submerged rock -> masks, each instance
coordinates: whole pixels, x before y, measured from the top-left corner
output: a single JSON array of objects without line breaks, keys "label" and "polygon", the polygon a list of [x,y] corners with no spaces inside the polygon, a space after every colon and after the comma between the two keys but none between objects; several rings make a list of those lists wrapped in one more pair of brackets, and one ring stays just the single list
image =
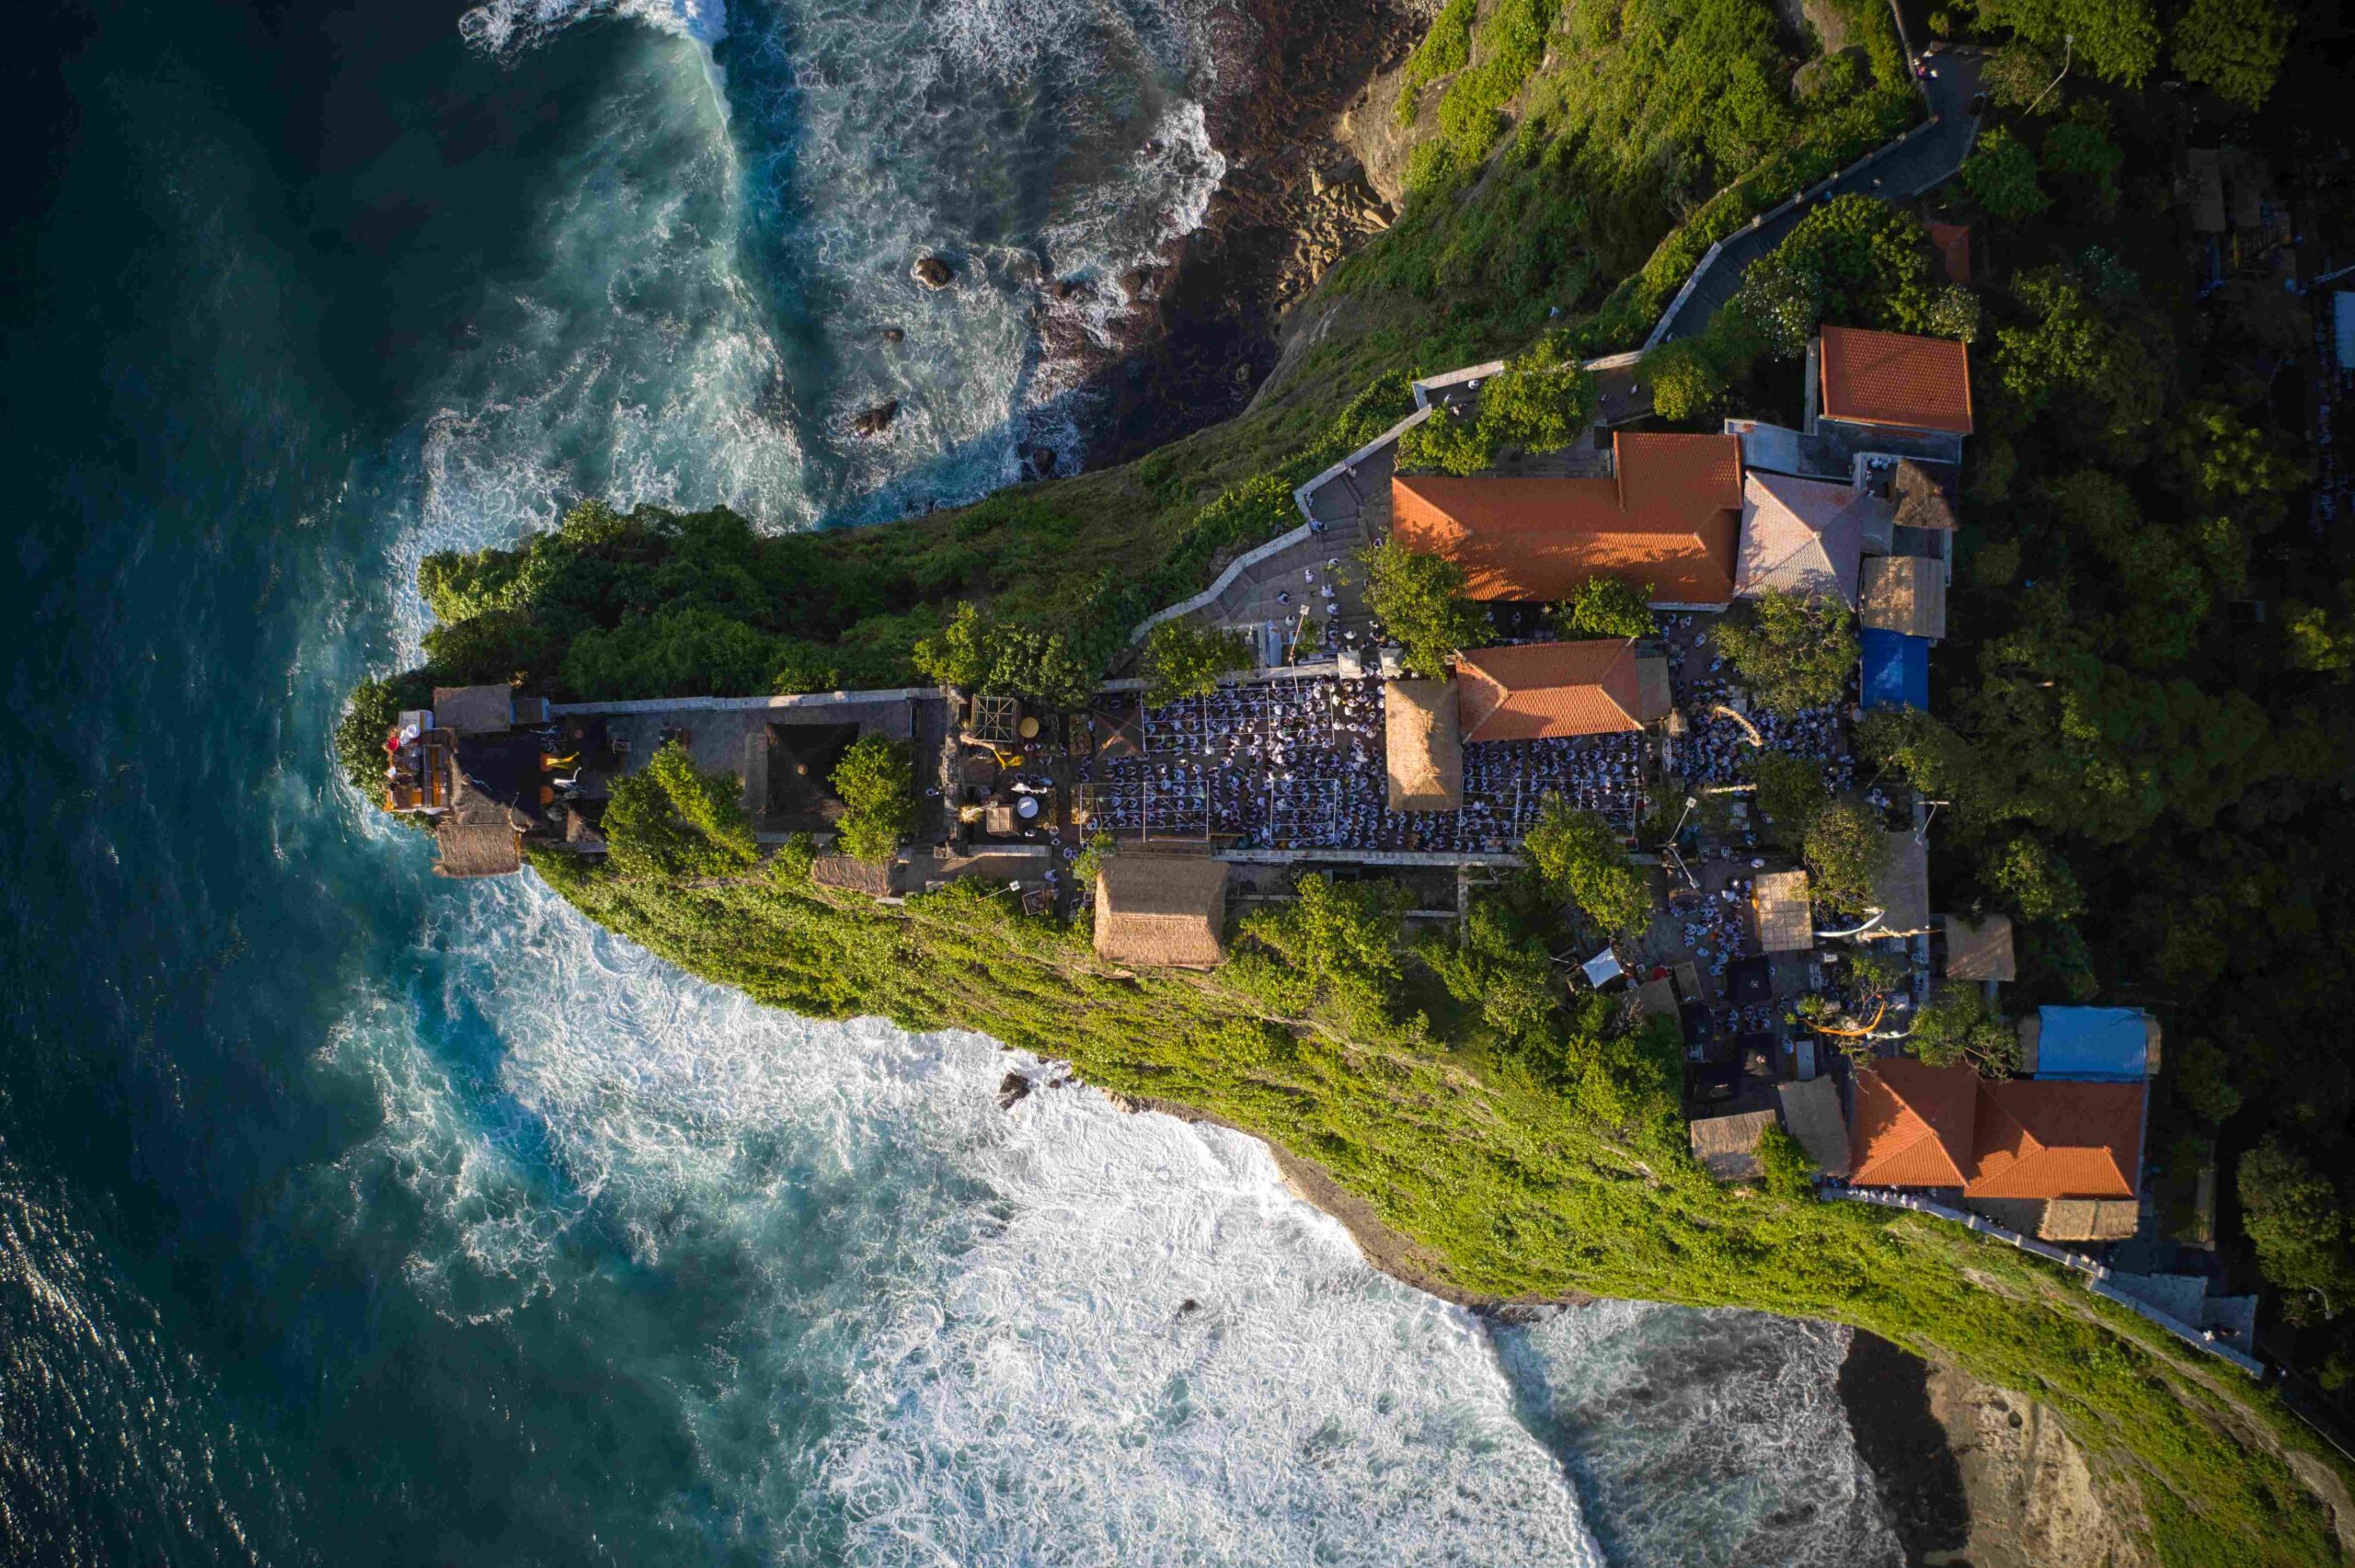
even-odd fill
[{"label": "submerged rock", "polygon": [[947,260],[937,256],[926,256],[916,259],[912,268],[912,276],[927,288],[937,291],[948,288],[955,280],[955,270]]},{"label": "submerged rock", "polygon": [[882,328],[879,335],[882,340],[888,343],[897,344],[904,341],[906,335],[903,328],[897,326],[888,326]]},{"label": "submerged rock", "polygon": [[894,419],[900,406],[896,398],[867,409],[857,416],[854,422],[854,427],[858,434],[869,437],[882,434]]}]

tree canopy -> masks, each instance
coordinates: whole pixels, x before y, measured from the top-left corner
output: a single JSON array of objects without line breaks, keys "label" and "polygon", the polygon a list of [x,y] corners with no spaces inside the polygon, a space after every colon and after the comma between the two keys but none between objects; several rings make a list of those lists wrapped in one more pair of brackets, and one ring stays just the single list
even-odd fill
[{"label": "tree canopy", "polygon": [[1752,601],[1748,616],[1730,616],[1717,633],[1718,643],[1749,691],[1767,708],[1786,715],[1840,701],[1860,658],[1854,614],[1840,601],[1776,589]]},{"label": "tree canopy", "polygon": [[1445,676],[1455,655],[1465,648],[1485,646],[1494,635],[1486,611],[1462,597],[1466,579],[1460,566],[1438,556],[1418,554],[1386,540],[1370,548],[1361,557],[1368,570],[1367,598],[1373,615],[1401,649],[1403,665],[1411,674],[1434,679]]},{"label": "tree canopy", "polygon": [[1639,589],[1618,578],[1598,576],[1582,582],[1568,601],[1555,607],[1549,617],[1567,638],[1649,637],[1657,632],[1657,623],[1650,607],[1650,588]]},{"label": "tree canopy", "polygon": [[836,765],[830,783],[845,807],[837,824],[837,848],[855,858],[871,862],[888,859],[914,827],[916,813],[913,786],[913,767],[907,746],[876,734],[867,734],[852,744]]},{"label": "tree canopy", "polygon": [[1879,819],[1870,809],[1855,801],[1838,801],[1818,812],[1807,828],[1802,854],[1809,875],[1811,901],[1844,916],[1861,917],[1872,907],[1876,882],[1887,862],[1887,839]]},{"label": "tree canopy", "polygon": [[716,876],[748,868],[758,857],[751,823],[740,802],[741,783],[727,770],[698,771],[685,747],[672,740],[655,750],[643,769],[614,780],[601,826],[614,868],[632,876]]},{"label": "tree canopy", "polygon": [[1618,833],[1602,816],[1575,808],[1559,796],[1548,796],[1537,822],[1523,838],[1522,855],[1551,897],[1570,901],[1603,932],[1614,936],[1639,933],[1649,920],[1651,902],[1649,885],[1644,872],[1631,862]]},{"label": "tree canopy", "polygon": [[1248,645],[1243,635],[1225,628],[1202,626],[1183,618],[1161,623],[1147,635],[1143,669],[1147,682],[1145,700],[1157,707],[1185,697],[1205,695],[1215,689],[1221,677],[1232,671],[1250,668],[1253,661]]},{"label": "tree canopy", "polygon": [[2186,77],[2212,88],[2221,96],[2251,109],[2261,106],[2270,93],[2288,48],[2295,17],[2271,0],[2191,0],[2176,22],[2168,42],[2177,64]]}]

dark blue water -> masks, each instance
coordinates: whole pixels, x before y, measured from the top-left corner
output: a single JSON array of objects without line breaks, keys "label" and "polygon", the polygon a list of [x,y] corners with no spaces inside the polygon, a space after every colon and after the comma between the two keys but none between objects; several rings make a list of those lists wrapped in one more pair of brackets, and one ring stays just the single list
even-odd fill
[{"label": "dark blue water", "polygon": [[[334,781],[327,738],[350,681],[411,657],[421,620],[408,577],[425,550],[515,536],[577,495],[734,501],[775,527],[870,516],[998,482],[1038,419],[1065,418],[1012,256],[1112,267],[1207,188],[1216,158],[1172,132],[1218,68],[1177,6],[749,6],[651,17],[387,4],[130,5],[52,19],[16,62],[7,109],[25,177],[3,267],[15,586],[0,748],[6,921],[0,1091],[0,1558],[11,1563],[1327,1562],[1596,1561],[1596,1541],[1683,1542],[1691,1561],[1867,1561],[1885,1539],[1835,1410],[1775,1401],[1704,1456],[1610,1413],[1637,1363],[1673,1384],[1682,1316],[1496,1343],[1475,1321],[1379,1278],[1246,1139],[1119,1114],[1079,1088],[994,1108],[1004,1060],[987,1040],[802,1023],[695,982],[589,928],[528,880],[458,889]],[[1715,1356],[1713,1379],[1829,1379],[1836,1334],[1740,1319],[1750,1357]],[[1825,1527],[1752,1554],[1747,1525],[1795,1487],[1818,1498]],[[843,419],[879,393],[909,407],[889,443],[858,443]],[[959,289],[925,297],[904,280],[911,251],[957,253]]]}]

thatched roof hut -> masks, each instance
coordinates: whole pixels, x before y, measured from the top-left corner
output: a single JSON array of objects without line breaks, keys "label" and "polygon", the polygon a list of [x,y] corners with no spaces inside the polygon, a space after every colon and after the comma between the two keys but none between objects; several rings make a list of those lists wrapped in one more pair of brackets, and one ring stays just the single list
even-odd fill
[{"label": "thatched roof hut", "polygon": [[1845,1178],[1850,1169],[1848,1133],[1836,1086],[1828,1076],[1807,1080],[1780,1082],[1776,1086],[1785,1125],[1825,1175]]},{"label": "thatched roof hut", "polygon": [[1097,956],[1113,964],[1143,967],[1209,968],[1222,962],[1227,870],[1224,863],[1200,856],[1119,853],[1104,857],[1097,877],[1094,941]]},{"label": "thatched roof hut", "polygon": [[472,878],[512,874],[522,870],[521,835],[505,822],[470,823],[444,819],[436,829],[438,862],[434,869],[437,876],[454,878]]},{"label": "thatched roof hut", "polygon": [[432,707],[435,727],[465,735],[508,731],[513,725],[513,695],[511,688],[503,684],[434,689]]},{"label": "thatched roof hut", "polygon": [[1909,829],[1885,833],[1887,850],[1882,870],[1874,882],[1874,903],[1884,911],[1880,920],[1867,935],[1873,937],[1908,936],[1930,930],[1926,845]]},{"label": "thatched roof hut", "polygon": [[1866,558],[1863,570],[1864,588],[1862,619],[1863,625],[1929,639],[1944,638],[1947,627],[1947,587],[1943,565],[1931,557],[1916,555],[1883,555]]},{"label": "thatched roof hut", "polygon": [[1408,680],[1384,683],[1388,810],[1396,812],[1456,810],[1463,802],[1463,765],[1457,688],[1453,681]]},{"label": "thatched roof hut", "polygon": [[1808,874],[1802,870],[1762,874],[1754,879],[1752,898],[1753,914],[1763,952],[1769,953],[1810,951],[1814,944]]},{"label": "thatched roof hut", "polygon": [[1692,1121],[1689,1130],[1694,1158],[1718,1181],[1753,1180],[1763,1175],[1763,1166],[1755,1149],[1765,1129],[1776,1122],[1774,1111],[1758,1111]]},{"label": "thatched roof hut", "polygon": [[1957,981],[2010,981],[2016,978],[2012,923],[2007,915],[1996,914],[1974,924],[1951,916],[1946,917],[1946,978]]},{"label": "thatched roof hut", "polygon": [[1947,485],[1927,466],[1910,458],[1899,461],[1890,484],[1898,526],[1954,532],[1959,522]]}]

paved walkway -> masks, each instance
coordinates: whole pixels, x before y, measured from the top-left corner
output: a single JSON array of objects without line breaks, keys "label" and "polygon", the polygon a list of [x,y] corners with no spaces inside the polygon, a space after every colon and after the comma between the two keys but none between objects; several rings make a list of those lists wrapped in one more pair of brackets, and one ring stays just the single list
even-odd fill
[{"label": "paved walkway", "polygon": [[1860,194],[1895,200],[1918,196],[1952,177],[1971,149],[1980,121],[1970,111],[1984,61],[1976,51],[1958,52],[1939,48],[1923,57],[1937,76],[1923,83],[1935,119],[1915,135],[1891,143],[1824,188],[1809,191],[1804,201],[1784,207],[1754,227],[1722,240],[1715,260],[1699,273],[1689,292],[1681,295],[1655,333],[1655,341],[1663,342],[1701,336],[1716,311],[1733,298],[1749,266],[1770,252],[1796,228],[1809,207],[1835,195]]}]

